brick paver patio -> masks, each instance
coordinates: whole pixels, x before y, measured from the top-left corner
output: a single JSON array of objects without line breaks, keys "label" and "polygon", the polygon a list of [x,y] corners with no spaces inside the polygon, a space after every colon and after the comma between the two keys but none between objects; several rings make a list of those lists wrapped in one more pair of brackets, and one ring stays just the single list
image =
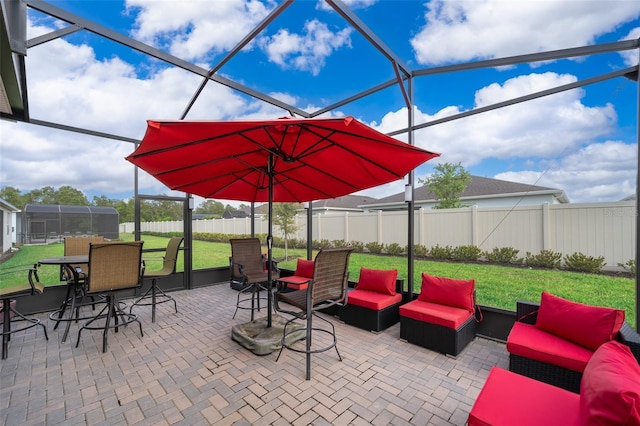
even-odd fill
[{"label": "brick paver patio", "polygon": [[6,425],[206,425],[210,424],[301,425],[315,424],[356,425],[462,425],[492,366],[509,367],[504,344],[477,338],[455,359],[416,346],[399,339],[399,324],[377,334],[358,329],[331,318],[337,329],[338,345],[343,361],[339,362],[335,350],[312,356],[312,379],[306,382],[304,355],[286,350],[276,363],[276,353],[258,357],[231,340],[231,326],[249,320],[249,312],[242,311],[232,320],[237,292],[222,284],[193,290],[171,293],[178,301],[179,314],[175,314],[171,304],[159,305],[155,323],[151,323],[151,307],[136,307],[143,326],[144,336],[140,337],[137,325],[123,328],[117,333],[110,332],[108,353],[102,354],[101,331],[84,331],[78,349],[76,345],[78,325],[72,323],[70,339],[61,344],[62,326],[55,330],[45,314],[40,315],[47,325],[50,341],[45,340],[40,327],[13,335],[7,359],[0,361],[0,423]]}]

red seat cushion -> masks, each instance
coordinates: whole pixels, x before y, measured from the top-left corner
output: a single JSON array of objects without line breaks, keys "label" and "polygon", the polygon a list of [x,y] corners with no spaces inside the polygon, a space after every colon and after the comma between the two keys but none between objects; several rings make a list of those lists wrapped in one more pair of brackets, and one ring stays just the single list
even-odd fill
[{"label": "red seat cushion", "polygon": [[536,327],[591,349],[594,351],[604,343],[613,339],[620,329],[624,321],[624,311],[610,308],[587,305],[567,300],[543,291],[536,322]]},{"label": "red seat cushion", "polygon": [[580,395],[497,367],[493,367],[469,414],[468,421],[468,426],[506,425],[504,426],[554,425],[571,426],[580,424]]},{"label": "red seat cushion", "polygon": [[435,303],[426,302],[419,300],[414,300],[399,307],[400,316],[404,316],[415,320],[438,325],[453,329],[457,329],[467,321],[472,315],[468,310]]},{"label": "red seat cushion", "polygon": [[283,277],[279,279],[279,281],[286,284],[287,289],[299,290],[303,290],[307,288],[310,278],[299,276],[293,276]]},{"label": "red seat cushion", "polygon": [[295,276],[310,278],[313,278],[314,268],[314,260],[307,260],[299,258],[298,257],[296,269],[294,273]]},{"label": "red seat cushion", "polygon": [[585,369],[581,383],[580,398],[581,396],[580,408],[581,420],[584,425],[640,425],[640,366],[628,347],[618,341],[611,341],[598,348]]},{"label": "red seat cushion", "polygon": [[560,337],[542,330],[532,325],[519,322],[515,322],[507,338],[507,351],[512,354],[561,367],[578,372],[583,372],[593,354],[591,350]]},{"label": "red seat cushion", "polygon": [[402,302],[402,295],[400,294],[389,295],[366,290],[361,290],[356,288],[348,293],[347,304],[358,306],[368,309],[378,311],[398,303]]},{"label": "red seat cushion", "polygon": [[359,290],[364,290],[389,295],[396,295],[396,280],[398,272],[397,269],[391,270],[380,270],[361,267],[360,272],[359,280],[355,288]]},{"label": "red seat cushion", "polygon": [[474,280],[462,280],[432,276],[422,273],[422,285],[418,300],[438,304],[465,309],[472,313],[475,311],[474,292],[475,284]]}]

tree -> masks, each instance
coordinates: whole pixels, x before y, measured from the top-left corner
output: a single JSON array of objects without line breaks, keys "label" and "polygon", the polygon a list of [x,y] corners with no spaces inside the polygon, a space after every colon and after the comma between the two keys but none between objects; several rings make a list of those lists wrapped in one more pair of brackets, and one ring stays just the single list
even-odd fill
[{"label": "tree", "polygon": [[81,191],[70,186],[61,186],[55,193],[56,204],[63,205],[70,205],[85,206],[89,204],[89,203],[85,195]]},{"label": "tree", "polygon": [[285,246],[285,261],[288,260],[288,237],[298,229],[295,223],[295,217],[299,205],[295,203],[273,203],[273,224],[279,227],[283,235]]},{"label": "tree", "polygon": [[224,207],[222,203],[218,201],[211,199],[207,199],[197,207],[194,211],[194,213],[199,214],[206,214],[216,218],[221,218],[224,211]]},{"label": "tree", "polygon": [[438,203],[434,208],[436,209],[459,208],[464,206],[461,203],[460,196],[465,190],[467,185],[471,180],[471,174],[460,164],[442,163],[435,166],[435,172],[430,176],[424,180],[419,179],[419,181],[430,189],[436,196]]},{"label": "tree", "polygon": [[25,203],[24,198],[21,194],[19,189],[12,187],[5,187],[0,190],[0,197],[15,207],[23,210]]}]

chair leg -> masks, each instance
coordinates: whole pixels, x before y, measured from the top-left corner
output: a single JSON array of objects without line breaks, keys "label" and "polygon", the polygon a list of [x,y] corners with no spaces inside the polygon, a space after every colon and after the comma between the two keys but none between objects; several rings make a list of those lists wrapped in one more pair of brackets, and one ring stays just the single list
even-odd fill
[{"label": "chair leg", "polygon": [[2,359],[6,359],[8,352],[8,345],[10,338],[11,331],[10,328],[10,299],[3,299],[3,321],[2,344]]},{"label": "chair leg", "polygon": [[[134,302],[129,309],[129,313],[131,313],[134,306],[138,305],[145,306],[152,305],[152,323],[155,323],[156,313],[156,305],[162,303],[168,302],[170,301],[174,303],[174,307],[176,315],[178,312],[177,303],[175,299],[170,295],[166,294],[157,284],[157,279],[153,277],[151,286],[147,289],[145,293]],[[151,303],[146,303],[142,301],[149,298],[151,298]],[[158,300],[160,298],[163,300]]]}]

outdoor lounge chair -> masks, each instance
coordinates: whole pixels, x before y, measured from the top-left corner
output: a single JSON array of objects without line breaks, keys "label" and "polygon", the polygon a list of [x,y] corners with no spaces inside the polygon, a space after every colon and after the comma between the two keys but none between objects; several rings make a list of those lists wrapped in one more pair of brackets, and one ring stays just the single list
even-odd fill
[{"label": "outdoor lounge chair", "polygon": [[[15,306],[17,302],[16,298],[30,295],[41,294],[44,290],[44,285],[39,282],[36,265],[31,268],[16,267],[3,270],[0,274],[3,279],[7,278],[11,275],[24,273],[27,277],[28,282],[23,284],[14,285],[0,289],[0,298],[2,301],[2,359],[6,359],[8,352],[8,346],[12,334],[21,331],[40,325],[43,328],[45,337],[48,341],[46,326],[39,319],[26,317],[16,310]],[[21,327],[12,329],[13,324],[18,322],[25,322],[26,324]]]},{"label": "outdoor lounge chair", "polygon": [[[106,304],[100,312],[88,321],[78,330],[77,348],[79,344],[82,330],[87,329],[96,330],[103,329],[103,352],[107,351],[107,338],[109,329],[113,327],[117,333],[119,328],[133,322],[138,322],[142,337],[142,325],[135,314],[125,312],[119,301],[118,293],[124,290],[133,289],[140,287],[143,272],[141,255],[143,242],[139,241],[132,242],[115,242],[90,245],[88,273],[86,277],[88,294],[106,294]],[[94,324],[99,320],[103,320],[104,324]]]},{"label": "outdoor lounge chair", "polygon": [[404,281],[397,279],[397,270],[380,270],[361,268],[358,282],[353,290],[348,293],[348,302],[339,309],[340,320],[348,324],[362,329],[379,332],[399,322],[399,308],[403,302],[402,289]]},{"label": "outdoor lounge chair", "polygon": [[178,314],[177,303],[173,297],[167,294],[157,286],[157,280],[174,274],[176,270],[177,260],[180,245],[184,239],[183,237],[172,237],[169,241],[163,259],[162,269],[156,270],[149,270],[145,268],[144,273],[144,278],[151,278],[152,282],[150,288],[130,306],[130,313],[135,305],[146,306],[152,305],[152,322],[155,322],[156,312],[156,305],[161,303],[172,302],[174,303],[175,312]]},{"label": "outdoor lounge chair", "polygon": [[[251,311],[251,319],[253,322],[254,316],[254,311],[261,309],[261,300],[265,302],[267,296],[263,297],[259,296],[261,291],[266,291],[268,283],[268,269],[262,251],[260,240],[257,238],[248,238],[244,239],[230,239],[231,248],[230,267],[231,274],[230,281],[230,287],[240,289],[237,299],[236,308],[233,317],[234,319],[238,309],[247,309]],[[275,263],[271,265],[272,280],[277,280],[279,276],[278,270]],[[245,296],[249,293],[249,297]]]},{"label": "outdoor lounge chair", "polygon": [[431,276],[423,273],[421,291],[417,299],[400,306],[400,338],[429,349],[456,357],[475,337],[476,323],[476,312],[480,312],[475,299],[475,280],[457,280],[449,278]]},{"label": "outdoor lounge chair", "polygon": [[640,337],[624,320],[624,311],[611,308],[587,305],[564,299],[543,291],[540,302],[517,301],[517,319],[507,338],[506,348],[509,353],[509,370],[516,373],[577,393],[579,392],[584,370],[597,348],[608,341],[615,340],[627,345],[640,363]]},{"label": "outdoor lounge chair", "polygon": [[[293,315],[293,318],[285,323],[280,351],[276,360],[278,360],[284,348],[306,354],[306,379],[310,381],[311,373],[311,354],[323,352],[335,348],[340,360],[342,359],[337,347],[337,339],[333,323],[317,314],[318,310],[328,308],[345,302],[347,294],[349,256],[353,250],[352,247],[342,248],[323,249],[315,256],[313,278],[309,280],[308,287],[304,290],[285,292],[279,291],[275,293],[275,307],[277,311]],[[289,333],[297,333],[299,329],[292,326],[292,322],[298,319],[306,320],[306,346],[302,349],[296,346],[296,341],[292,342],[287,338]],[[312,344],[312,335],[313,331],[325,333],[331,337],[329,345],[319,348],[314,348]],[[331,329],[315,327],[311,321],[315,317],[329,324]]]}]

